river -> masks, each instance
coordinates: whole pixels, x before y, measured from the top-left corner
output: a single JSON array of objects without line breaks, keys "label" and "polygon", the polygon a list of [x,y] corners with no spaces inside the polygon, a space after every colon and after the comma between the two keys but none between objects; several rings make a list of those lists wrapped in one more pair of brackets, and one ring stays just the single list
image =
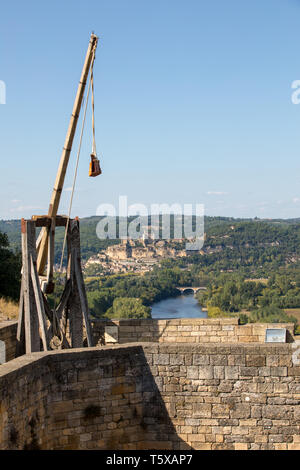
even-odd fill
[{"label": "river", "polygon": [[188,294],[175,297],[171,297],[160,301],[153,304],[151,314],[153,318],[175,319],[180,318],[207,318],[207,312],[203,311],[197,301],[193,294]]}]

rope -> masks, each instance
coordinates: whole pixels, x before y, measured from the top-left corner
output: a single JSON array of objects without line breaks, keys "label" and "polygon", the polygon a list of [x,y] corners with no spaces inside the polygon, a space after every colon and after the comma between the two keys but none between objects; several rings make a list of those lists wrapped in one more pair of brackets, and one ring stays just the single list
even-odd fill
[{"label": "rope", "polygon": [[[68,212],[67,221],[65,229],[62,251],[59,269],[59,273],[61,274],[65,248],[67,235],[69,224],[71,212],[74,193],[77,175],[80,154],[81,150],[83,133],[85,124],[88,102],[91,86],[92,83],[92,94],[94,93],[93,88],[93,69],[95,57],[95,50],[94,50],[91,63],[91,70],[87,93],[85,103],[84,113],[83,118],[77,155],[74,175],[71,195]],[[93,124],[93,148],[96,148],[95,144],[94,117],[94,99],[92,100],[93,114],[92,120]],[[53,314],[56,318],[57,296],[57,292],[55,292],[54,299],[54,305]],[[63,338],[60,338],[60,343],[62,343]],[[82,105],[83,107],[84,99]]]},{"label": "rope", "polygon": [[91,96],[92,110],[92,129],[93,133],[92,146],[92,154],[97,155],[96,148],[95,131],[95,127],[94,108],[94,84],[93,73],[93,69],[92,67],[91,74],[91,84],[92,92]]},{"label": "rope", "polygon": [[[67,233],[68,230],[71,211],[76,180],[80,154],[81,150],[83,133],[86,117],[87,108],[89,96],[90,91],[93,78],[93,69],[95,57],[95,51],[93,54],[91,66],[91,71],[88,88],[86,99],[85,107],[81,130],[79,145],[77,154],[76,163],[72,188],[71,196],[70,200],[66,226],[65,231],[63,245],[61,258],[59,270],[61,273],[63,260],[66,241]],[[93,133],[94,136],[94,130]]]}]

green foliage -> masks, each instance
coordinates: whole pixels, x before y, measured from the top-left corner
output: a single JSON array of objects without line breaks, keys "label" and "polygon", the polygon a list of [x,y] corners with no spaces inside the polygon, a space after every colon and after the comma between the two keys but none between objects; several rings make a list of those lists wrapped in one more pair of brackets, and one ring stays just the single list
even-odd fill
[{"label": "green foliage", "polygon": [[85,280],[87,291],[88,302],[91,314],[95,317],[103,317],[106,311],[113,306],[114,299],[119,298],[139,298],[144,306],[150,306],[151,304],[164,298],[175,296],[179,294],[176,286],[179,281],[180,270],[176,269],[157,269],[150,273],[141,276],[134,274],[123,274],[98,277],[89,277]]},{"label": "green foliage", "polygon": [[249,321],[252,322],[275,323],[297,323],[297,319],[293,317],[288,315],[282,310],[274,305],[270,305],[270,306],[252,311],[249,317]]},{"label": "green foliage", "polygon": [[224,312],[218,307],[213,306],[209,306],[208,309],[207,313],[209,318],[217,318],[226,316],[225,312]]},{"label": "green foliage", "polygon": [[300,335],[300,327],[298,324],[295,328],[294,333],[296,335]]},{"label": "green foliage", "polygon": [[112,305],[114,299],[113,294],[110,289],[106,289],[108,288],[95,291],[87,292],[88,303],[89,307],[90,313],[93,317],[103,318],[106,312]]},{"label": "green foliage", "polygon": [[249,319],[247,315],[243,313],[242,313],[240,314],[239,315],[239,324],[243,325],[248,323],[249,321]]},{"label": "green foliage", "polygon": [[21,255],[19,251],[15,253],[9,249],[9,243],[7,235],[0,232],[0,296],[6,297],[10,298],[14,300],[18,300],[20,291],[21,267]]},{"label": "green foliage", "polygon": [[[264,318],[286,319],[283,309],[300,307],[300,219],[266,221],[257,219],[237,219],[221,217],[205,217],[205,226],[206,238],[202,252],[192,254],[186,257],[164,260],[161,265],[143,276],[131,274],[108,276],[100,276],[101,268],[93,266],[87,272],[86,285],[89,304],[91,312],[94,316],[103,317],[107,311],[113,307],[114,298],[139,298],[145,307],[164,298],[179,295],[175,286],[207,286],[207,290],[198,292],[197,297],[201,306],[215,307],[225,314],[238,314],[242,321],[260,321]],[[18,298],[20,286],[20,256],[9,249],[8,238],[12,249],[20,247],[20,221],[0,221],[0,294],[14,298]],[[90,217],[81,219],[81,252],[83,262],[108,246],[119,242],[119,240],[99,240],[96,234],[96,226],[102,217]],[[63,238],[63,228],[58,228],[56,234],[56,248],[55,261],[59,261]],[[267,282],[245,281],[250,278],[268,278]],[[57,280],[56,297],[61,293],[62,286]],[[50,302],[54,302],[54,296],[50,296]]]},{"label": "green foliage", "polygon": [[105,316],[109,318],[119,319],[124,318],[151,318],[151,308],[146,306],[142,303],[141,299],[133,298],[116,298],[113,302],[113,306],[107,311]]}]

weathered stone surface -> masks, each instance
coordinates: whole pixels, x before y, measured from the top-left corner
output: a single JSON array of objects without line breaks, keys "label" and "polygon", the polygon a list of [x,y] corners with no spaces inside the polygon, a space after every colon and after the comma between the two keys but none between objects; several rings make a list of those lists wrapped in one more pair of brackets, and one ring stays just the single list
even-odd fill
[{"label": "weathered stone surface", "polygon": [[193,416],[196,418],[210,418],[212,415],[212,406],[211,404],[199,403],[194,403],[193,406]]},{"label": "weathered stone surface", "polygon": [[[300,396],[299,367],[292,366],[291,357],[293,351],[290,344],[226,343],[195,343],[187,342],[138,343],[45,353],[36,353],[13,360],[0,366],[0,449],[21,449],[38,445],[41,449],[182,449],[296,449],[300,444]],[[191,328],[181,328],[181,334],[201,333],[200,327],[205,326],[206,339],[214,339],[219,332],[230,333],[232,328],[224,329],[220,320],[211,324],[202,320]],[[130,334],[144,334],[143,320],[132,322],[126,320],[123,338]],[[191,319],[182,323],[178,320],[159,325],[159,333],[165,335],[169,325],[174,335],[178,326],[190,327]],[[150,329],[155,325],[148,321],[148,332],[154,335],[158,332]],[[244,331],[237,338],[244,338]]]},{"label": "weathered stone surface", "polygon": [[199,379],[213,379],[214,377],[214,370],[213,366],[199,366]]}]

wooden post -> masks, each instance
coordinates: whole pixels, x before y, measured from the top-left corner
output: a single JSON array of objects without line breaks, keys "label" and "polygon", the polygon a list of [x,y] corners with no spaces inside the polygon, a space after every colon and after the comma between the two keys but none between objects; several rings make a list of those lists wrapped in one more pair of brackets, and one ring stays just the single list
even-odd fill
[{"label": "wooden post", "polygon": [[31,276],[31,254],[36,250],[35,245],[35,225],[33,221],[22,219],[21,223],[22,241],[22,279],[24,302],[24,317],[25,339],[25,347],[26,353],[40,351],[39,323],[36,305],[34,299],[34,294]]},{"label": "wooden post", "polygon": [[16,353],[16,357],[25,354],[25,335],[24,314],[24,294],[23,285],[23,281],[22,279],[21,286],[20,294],[19,307],[18,323],[17,332]]},{"label": "wooden post", "polygon": [[71,342],[71,347],[82,347],[83,343],[83,328],[82,313],[79,293],[75,275],[75,263],[76,257],[78,253],[78,227],[75,222],[70,220],[67,237],[67,241],[68,251],[70,256],[70,260],[68,268],[68,276],[71,281],[71,292],[68,303],[70,336]]}]

